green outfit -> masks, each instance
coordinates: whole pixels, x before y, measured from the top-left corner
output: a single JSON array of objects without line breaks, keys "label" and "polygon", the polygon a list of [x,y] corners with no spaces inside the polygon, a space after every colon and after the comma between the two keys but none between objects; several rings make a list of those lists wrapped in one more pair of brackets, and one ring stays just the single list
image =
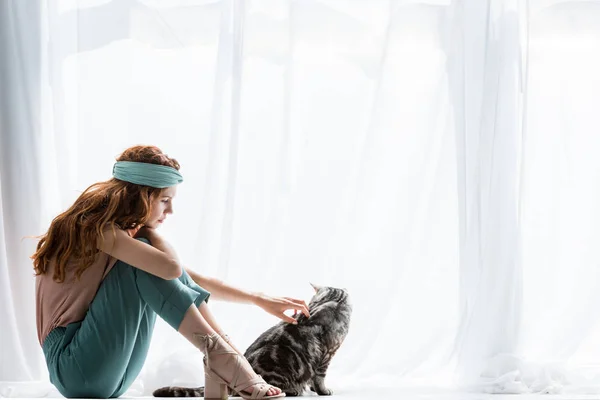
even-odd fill
[{"label": "green outfit", "polygon": [[129,388],[141,370],[147,355],[157,314],[177,331],[186,312],[192,304],[198,306],[209,297],[210,293],[194,283],[185,270],[178,279],[165,280],[123,262],[119,260],[103,280],[85,317],[82,321],[53,329],[46,338],[42,347],[46,360],[51,381],[65,397],[84,398],[108,398],[120,396]]}]

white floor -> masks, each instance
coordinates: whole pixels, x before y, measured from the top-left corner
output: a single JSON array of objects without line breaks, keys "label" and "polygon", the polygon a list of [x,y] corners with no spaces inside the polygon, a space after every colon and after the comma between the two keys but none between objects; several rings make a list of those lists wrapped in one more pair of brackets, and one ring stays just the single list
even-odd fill
[{"label": "white floor", "polygon": [[[444,392],[437,390],[433,390],[429,391],[425,389],[415,390],[373,389],[373,390],[347,391],[349,392],[339,391],[332,396],[327,398],[332,400],[337,399],[355,400],[372,399],[417,400],[521,400],[566,400],[589,399],[600,399],[600,395],[558,395],[536,394],[493,394]],[[302,396],[305,397],[313,397],[311,396]]]},{"label": "white floor", "polygon": [[[438,390],[434,389],[429,390],[425,388],[419,389],[402,389],[398,390],[392,389],[370,388],[372,389],[350,390],[347,391],[339,390],[331,396],[321,398],[329,400],[345,399],[346,400],[370,400],[383,399],[406,400],[517,400],[572,400],[595,399],[600,400],[600,394],[594,395],[576,395],[563,394],[559,395],[537,394],[493,394],[471,393],[462,393]],[[32,399],[37,397],[25,397],[27,391],[18,393],[16,392],[9,394],[5,392],[3,397],[0,393],[0,398],[7,397],[25,399]],[[119,399],[159,399],[151,397],[125,397],[123,396]],[[315,394],[309,393],[296,399],[320,397]],[[51,394],[46,396],[46,398],[63,398]],[[242,399],[238,397],[232,399],[240,399]]]},{"label": "white floor", "polygon": [[[374,390],[347,391],[349,392],[339,391],[328,397],[322,397],[323,400],[336,400],[340,399],[349,400],[375,400],[379,399],[410,400],[516,400],[572,400],[595,399],[600,400],[600,395],[558,395],[536,394],[523,394],[519,395],[509,394],[491,394],[469,393],[459,393],[443,392],[435,390],[431,391],[424,390],[403,390],[399,391],[392,389],[372,389]],[[289,398],[291,399],[313,398],[321,397],[314,394],[308,394],[301,397]],[[130,397],[130,399],[139,399],[142,397]],[[143,397],[146,399],[152,399],[152,397]],[[231,399],[242,399],[238,397]]]}]

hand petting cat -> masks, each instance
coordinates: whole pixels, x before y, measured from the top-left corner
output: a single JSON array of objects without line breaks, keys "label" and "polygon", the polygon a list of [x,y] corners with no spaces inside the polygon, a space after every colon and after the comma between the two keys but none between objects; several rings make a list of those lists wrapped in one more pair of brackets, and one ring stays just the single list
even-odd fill
[{"label": "hand petting cat", "polygon": [[294,310],[294,314],[298,314],[298,311],[302,313],[308,318],[310,315],[307,304],[304,301],[288,297],[273,297],[260,293],[255,300],[255,304],[270,314],[279,318],[288,323],[297,324],[297,322],[294,318],[287,315],[284,312],[288,310]]},{"label": "hand petting cat", "polygon": [[289,297],[275,297],[267,295],[261,292],[251,292],[231,285],[224,282],[219,279],[202,275],[190,268],[186,268],[186,270],[194,282],[207,290],[211,293],[211,298],[228,301],[242,303],[249,303],[257,305],[267,312],[289,323],[296,323],[295,319],[283,313],[287,310],[294,310],[297,314],[298,310],[308,318],[310,315],[306,301],[296,299]]}]

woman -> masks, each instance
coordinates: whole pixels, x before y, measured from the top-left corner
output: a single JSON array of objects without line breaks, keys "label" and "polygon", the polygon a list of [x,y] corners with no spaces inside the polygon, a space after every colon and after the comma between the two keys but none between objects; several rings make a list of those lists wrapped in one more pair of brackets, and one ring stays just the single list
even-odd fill
[{"label": "woman", "polygon": [[32,256],[36,277],[36,296],[38,337],[46,359],[51,381],[65,397],[107,398],[120,396],[129,388],[141,370],[147,354],[157,314],[204,353],[205,381],[205,398],[227,398],[228,387],[248,399],[266,399],[285,396],[280,389],[269,385],[254,373],[250,365],[222,331],[206,304],[211,292],[217,298],[240,302],[253,302],[268,312],[288,322],[296,322],[282,312],[289,309],[301,310],[308,317],[308,309],[304,301],[288,298],[274,298],[237,289],[217,280],[204,277],[183,267],[174,250],[156,231],[173,209],[172,205],[177,185],[183,181],[177,160],[168,157],[155,146],[135,146],[124,151],[114,166],[112,179],[94,184],[85,190],[68,210],[56,217],[38,243],[36,253]]}]

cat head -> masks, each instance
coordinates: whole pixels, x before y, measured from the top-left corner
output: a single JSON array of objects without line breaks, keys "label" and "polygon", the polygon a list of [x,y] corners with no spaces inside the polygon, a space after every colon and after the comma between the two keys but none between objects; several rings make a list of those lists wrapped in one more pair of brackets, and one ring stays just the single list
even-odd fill
[{"label": "cat head", "polygon": [[337,350],[344,340],[349,330],[351,319],[352,307],[348,290],[344,289],[325,286],[319,286],[311,283],[315,291],[315,293],[308,304],[310,315],[309,319],[301,314],[298,319],[298,327],[317,334],[318,341],[332,354]]},{"label": "cat head", "polygon": [[350,302],[349,294],[346,289],[315,285],[311,283],[311,285],[314,289],[315,293],[308,304],[309,311],[312,316],[308,319],[302,314],[295,316],[300,324],[304,322],[311,323],[311,321],[315,323],[330,323],[339,322],[344,324],[349,322],[350,315],[352,311],[352,306]]},{"label": "cat head", "polygon": [[325,286],[320,286],[310,283],[315,291],[315,296],[314,294],[309,303],[309,309],[312,305],[316,305],[323,304],[329,302],[333,302],[342,306],[350,306],[349,294],[347,289],[337,288]]}]

